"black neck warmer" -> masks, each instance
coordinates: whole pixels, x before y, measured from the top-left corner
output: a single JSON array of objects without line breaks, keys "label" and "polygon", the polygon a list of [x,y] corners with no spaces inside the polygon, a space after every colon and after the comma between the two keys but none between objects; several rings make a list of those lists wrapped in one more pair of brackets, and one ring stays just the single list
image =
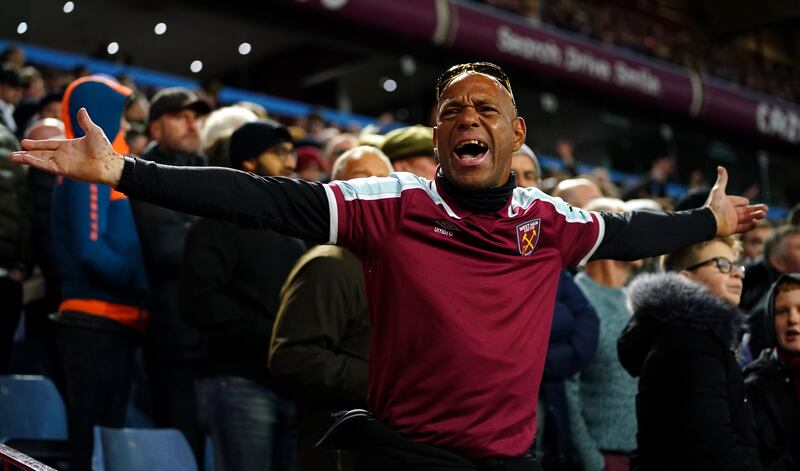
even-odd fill
[{"label": "black neck warmer", "polygon": [[463,208],[478,213],[491,212],[495,212],[503,208],[508,202],[516,186],[516,174],[512,171],[506,184],[496,188],[488,188],[472,191],[463,190],[459,188],[447,179],[439,169],[436,176],[436,183]]}]

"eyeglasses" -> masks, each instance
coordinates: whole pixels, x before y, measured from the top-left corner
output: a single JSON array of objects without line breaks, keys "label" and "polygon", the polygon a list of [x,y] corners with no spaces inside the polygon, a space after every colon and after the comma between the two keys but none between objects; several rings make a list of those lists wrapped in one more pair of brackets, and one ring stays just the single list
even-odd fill
[{"label": "eyeglasses", "polygon": [[715,263],[718,269],[721,273],[728,274],[735,268],[744,276],[745,271],[745,267],[741,265],[735,263],[723,257],[717,257],[710,259],[697,263],[685,268],[688,271],[692,271],[711,263]]},{"label": "eyeglasses", "polygon": [[442,74],[438,79],[436,85],[436,93],[437,99],[440,99],[443,91],[449,83],[459,76],[470,71],[487,75],[495,79],[507,90],[511,97],[513,103],[515,104],[514,98],[509,78],[499,66],[489,62],[474,62],[472,63],[460,64],[451,67]]}]

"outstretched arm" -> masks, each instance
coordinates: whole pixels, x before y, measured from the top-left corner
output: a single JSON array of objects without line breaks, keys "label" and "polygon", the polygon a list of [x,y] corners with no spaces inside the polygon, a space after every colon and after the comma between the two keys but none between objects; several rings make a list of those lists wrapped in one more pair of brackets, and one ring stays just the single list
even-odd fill
[{"label": "outstretched arm", "polygon": [[672,252],[680,248],[715,237],[725,236],[750,230],[766,215],[767,209],[765,205],[749,205],[748,199],[738,196],[726,195],[727,173],[723,167],[718,167],[718,177],[703,208],[686,211],[666,212],[637,211],[622,213],[601,213],[604,221],[605,231],[602,242],[590,259],[605,259],[636,260]]},{"label": "outstretched arm", "polygon": [[231,169],[203,167],[172,167],[123,156],[115,152],[100,127],[94,124],[85,109],[78,111],[78,123],[86,134],[78,139],[23,140],[21,144],[25,150],[11,154],[11,160],[72,179],[109,185],[137,199],[190,214],[227,220],[247,227],[270,228],[282,233],[318,242],[327,242],[329,235],[329,210],[324,185],[276,177],[261,177]]}]

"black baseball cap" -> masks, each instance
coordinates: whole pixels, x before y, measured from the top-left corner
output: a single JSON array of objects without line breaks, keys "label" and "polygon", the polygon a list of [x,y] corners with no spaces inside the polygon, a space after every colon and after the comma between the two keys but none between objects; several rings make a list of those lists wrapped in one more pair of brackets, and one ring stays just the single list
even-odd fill
[{"label": "black baseball cap", "polygon": [[25,86],[25,82],[23,77],[19,70],[15,66],[8,64],[2,64],[0,67],[0,84],[3,84],[21,88]]},{"label": "black baseball cap", "polygon": [[212,110],[211,105],[206,101],[200,98],[193,92],[185,88],[179,87],[170,87],[162,90],[155,94],[150,102],[149,117],[149,121],[151,122],[168,113],[177,113],[181,111],[189,109],[194,111],[201,116],[209,114]]},{"label": "black baseball cap", "polygon": [[231,137],[229,151],[231,167],[236,168],[240,168],[243,162],[261,155],[264,151],[286,142],[293,143],[291,135],[286,127],[277,122],[270,120],[261,120],[244,124],[234,131]]}]

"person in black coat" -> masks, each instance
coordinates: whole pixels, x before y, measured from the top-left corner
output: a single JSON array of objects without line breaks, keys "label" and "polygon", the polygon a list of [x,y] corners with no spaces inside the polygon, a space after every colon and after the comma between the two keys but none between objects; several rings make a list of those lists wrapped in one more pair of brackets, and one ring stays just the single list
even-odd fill
[{"label": "person in black coat", "polygon": [[737,307],[741,290],[742,269],[735,265],[734,242],[730,237],[699,243],[669,255],[664,259],[664,267],[672,273],[643,275],[631,283],[629,294],[634,315],[618,341],[619,358],[624,368],[634,376],[640,376],[637,398],[638,448],[632,459],[632,471],[715,471],[758,471],[762,469],[758,458],[757,441],[753,412],[745,394],[743,378],[737,362],[735,348],[743,323],[743,315]]},{"label": "person in black coat", "polygon": [[762,351],[760,357],[745,369],[745,383],[748,396],[751,400],[755,414],[760,458],[764,466],[774,471],[800,470],[800,273],[782,275],[773,285],[767,295],[768,303],[765,325],[770,347]]}]

